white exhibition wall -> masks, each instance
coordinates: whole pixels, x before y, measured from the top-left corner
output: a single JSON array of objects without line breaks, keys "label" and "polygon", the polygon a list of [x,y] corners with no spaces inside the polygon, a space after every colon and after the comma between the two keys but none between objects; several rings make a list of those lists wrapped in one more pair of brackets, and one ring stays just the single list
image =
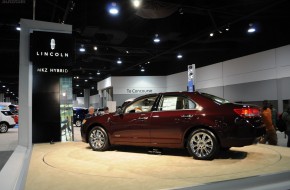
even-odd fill
[{"label": "white exhibition wall", "polygon": [[[214,64],[196,69],[196,79],[195,84],[196,90],[209,93],[226,98],[232,101],[261,101],[265,99],[272,100],[280,100],[279,107],[282,105],[281,101],[285,99],[290,99],[290,90],[289,86],[290,82],[290,45],[285,46],[265,51],[234,59]],[[182,72],[166,76],[136,76],[110,77],[98,83],[98,91],[109,87],[113,87],[114,101],[117,101],[117,106],[127,99],[136,97],[148,93],[155,93],[167,91],[187,91],[187,71]]]}]

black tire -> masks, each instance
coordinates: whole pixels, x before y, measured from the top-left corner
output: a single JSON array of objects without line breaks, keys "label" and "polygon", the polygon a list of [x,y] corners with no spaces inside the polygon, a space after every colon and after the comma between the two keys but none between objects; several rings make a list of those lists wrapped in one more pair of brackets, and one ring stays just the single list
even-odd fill
[{"label": "black tire", "polygon": [[187,142],[187,147],[188,151],[193,157],[194,158],[200,160],[211,160],[215,157],[219,150],[219,144],[215,135],[210,131],[206,129],[195,129],[189,136]]},{"label": "black tire", "polygon": [[75,124],[77,128],[78,127],[81,127],[82,123],[82,120],[76,120]]},{"label": "black tire", "polygon": [[102,127],[96,126],[97,127],[93,127],[89,133],[88,140],[91,148],[95,151],[103,151],[108,150],[110,145],[109,146],[109,141],[108,136],[106,132]]},{"label": "black tire", "polygon": [[9,127],[7,123],[3,122],[4,123],[0,123],[0,133],[6,133],[7,132]]}]

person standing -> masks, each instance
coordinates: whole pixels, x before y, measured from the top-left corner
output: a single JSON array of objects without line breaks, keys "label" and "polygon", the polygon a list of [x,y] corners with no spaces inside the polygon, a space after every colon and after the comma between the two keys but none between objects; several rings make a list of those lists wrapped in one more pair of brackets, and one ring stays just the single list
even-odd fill
[{"label": "person standing", "polygon": [[290,107],[289,105],[287,111],[283,112],[282,117],[282,118],[286,123],[287,128],[286,129],[285,133],[288,137],[287,143],[287,147],[290,147]]},{"label": "person standing", "polygon": [[264,100],[263,103],[263,108],[262,115],[263,121],[265,125],[266,129],[266,133],[262,139],[260,141],[261,144],[265,144],[267,141],[269,145],[277,145],[277,137],[276,130],[273,124],[272,119],[272,113],[270,107],[269,109],[269,104],[267,100]]},{"label": "person standing", "polygon": [[91,117],[95,116],[95,112],[94,107],[90,106],[92,107],[89,107],[88,112],[88,114],[86,114],[85,119],[91,118]]},{"label": "person standing", "polygon": [[104,107],[104,114],[109,114],[109,108],[108,107]]},{"label": "person standing", "polygon": [[277,120],[277,115],[278,117],[276,108],[273,107],[273,104],[270,104],[269,107],[271,110],[272,118],[272,122],[276,130],[277,130],[277,124],[276,126]]}]

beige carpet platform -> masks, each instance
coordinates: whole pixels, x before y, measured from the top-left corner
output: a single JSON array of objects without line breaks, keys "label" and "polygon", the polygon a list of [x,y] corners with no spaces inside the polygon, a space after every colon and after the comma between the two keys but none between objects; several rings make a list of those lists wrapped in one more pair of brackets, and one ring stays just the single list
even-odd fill
[{"label": "beige carpet platform", "polygon": [[127,147],[117,147],[112,150],[104,152],[95,152],[91,150],[87,144],[80,142],[69,142],[71,143],[41,144],[34,145],[27,178],[26,186],[26,190],[54,190],[109,189],[127,190],[132,189],[145,190],[150,189],[171,189],[199,185],[211,182],[242,178],[252,176],[270,174],[290,170],[290,148],[280,147],[265,145],[256,145],[240,148],[232,148],[230,152],[222,153],[215,159],[211,161],[201,161],[192,159],[188,154],[186,150],[164,149],[162,155],[156,155],[148,154],[147,148]]}]

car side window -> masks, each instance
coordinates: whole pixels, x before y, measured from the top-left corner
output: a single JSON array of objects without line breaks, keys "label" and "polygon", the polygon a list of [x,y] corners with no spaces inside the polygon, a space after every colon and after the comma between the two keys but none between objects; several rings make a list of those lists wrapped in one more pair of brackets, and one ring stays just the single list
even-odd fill
[{"label": "car side window", "polygon": [[164,96],[162,101],[158,109],[160,111],[178,110],[190,109],[194,109],[196,108],[196,104],[192,101],[189,99],[185,97],[179,96]]},{"label": "car side window", "polygon": [[130,105],[125,109],[125,113],[131,113],[146,112],[150,112],[155,101],[157,97],[158,96],[153,96],[151,97],[147,97],[139,100],[135,102]]}]

